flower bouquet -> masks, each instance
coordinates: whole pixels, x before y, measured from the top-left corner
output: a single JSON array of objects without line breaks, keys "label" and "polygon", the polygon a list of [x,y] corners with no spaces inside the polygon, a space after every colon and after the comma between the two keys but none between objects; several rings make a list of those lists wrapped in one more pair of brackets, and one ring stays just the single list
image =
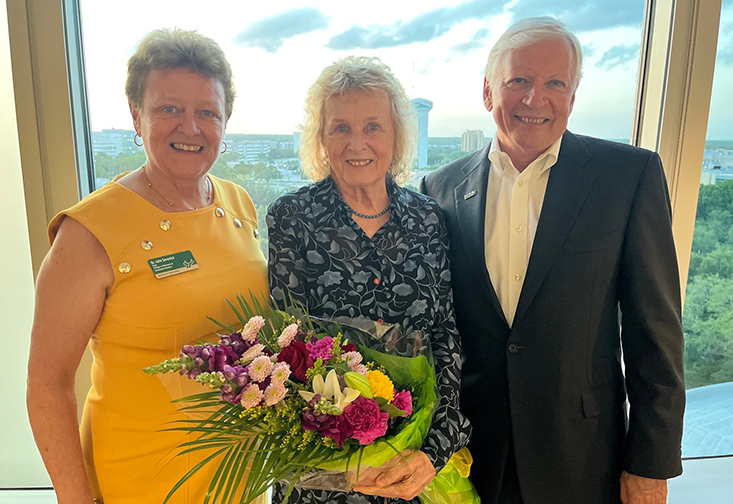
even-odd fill
[{"label": "flower bouquet", "polygon": [[[279,481],[289,484],[288,496],[294,486],[347,491],[363,467],[378,467],[406,449],[419,449],[429,428],[437,399],[436,379],[428,342],[420,332],[404,336],[397,327],[369,322],[365,328],[312,318],[293,305],[285,312],[252,297],[251,304],[238,295],[239,309],[230,304],[241,324],[241,329],[217,322],[226,331],[217,342],[183,346],[180,356],[145,369],[150,374],[177,372],[214,390],[176,400],[191,416],[170,429],[198,435],[194,440],[182,444],[177,456],[202,450],[208,455],[181,478],[168,495],[166,502],[182,484],[206,464],[218,463],[204,503],[248,503]],[[426,504],[479,502],[467,475],[471,455],[465,449],[456,454],[419,497]]]}]

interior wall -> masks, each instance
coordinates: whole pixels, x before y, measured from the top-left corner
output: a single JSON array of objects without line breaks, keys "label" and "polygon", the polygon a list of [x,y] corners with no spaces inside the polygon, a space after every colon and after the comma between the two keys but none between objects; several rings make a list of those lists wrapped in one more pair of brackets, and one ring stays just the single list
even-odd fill
[{"label": "interior wall", "polygon": [[6,6],[6,0],[0,0],[0,151],[2,155],[0,191],[0,288],[0,338],[2,356],[0,394],[0,488],[35,487],[46,487],[51,485],[34,442],[27,417],[25,401],[25,387],[31,324],[33,313],[33,275],[15,110]]}]

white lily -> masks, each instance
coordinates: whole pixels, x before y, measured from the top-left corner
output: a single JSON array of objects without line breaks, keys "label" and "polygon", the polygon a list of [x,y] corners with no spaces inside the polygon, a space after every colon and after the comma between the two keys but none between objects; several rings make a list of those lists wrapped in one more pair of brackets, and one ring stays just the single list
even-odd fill
[{"label": "white lily", "polygon": [[312,383],[314,392],[298,391],[301,396],[307,401],[310,401],[316,394],[320,394],[330,401],[342,412],[348,406],[361,394],[358,390],[346,387],[341,391],[337,375],[335,370],[330,370],[324,382],[322,375],[315,375]]}]

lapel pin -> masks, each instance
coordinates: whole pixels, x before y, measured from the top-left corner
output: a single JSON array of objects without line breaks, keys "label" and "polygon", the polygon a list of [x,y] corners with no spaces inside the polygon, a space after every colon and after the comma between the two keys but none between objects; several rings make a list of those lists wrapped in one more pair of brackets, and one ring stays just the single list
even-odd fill
[{"label": "lapel pin", "polygon": [[477,191],[476,190],[472,190],[464,195],[464,200],[466,200],[476,195],[477,193]]}]

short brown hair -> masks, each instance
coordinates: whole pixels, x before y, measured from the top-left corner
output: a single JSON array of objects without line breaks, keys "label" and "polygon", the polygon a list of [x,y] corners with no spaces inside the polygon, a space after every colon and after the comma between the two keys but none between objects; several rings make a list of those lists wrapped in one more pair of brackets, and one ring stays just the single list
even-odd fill
[{"label": "short brown hair", "polygon": [[213,40],[194,31],[163,28],[148,33],[139,43],[134,53],[128,61],[128,69],[125,90],[127,98],[134,107],[139,109],[142,105],[147,78],[151,70],[160,70],[182,68],[187,68],[208,78],[212,78],[222,83],[225,94],[225,119],[228,119],[231,115],[236,94],[230,65],[219,45]]}]

